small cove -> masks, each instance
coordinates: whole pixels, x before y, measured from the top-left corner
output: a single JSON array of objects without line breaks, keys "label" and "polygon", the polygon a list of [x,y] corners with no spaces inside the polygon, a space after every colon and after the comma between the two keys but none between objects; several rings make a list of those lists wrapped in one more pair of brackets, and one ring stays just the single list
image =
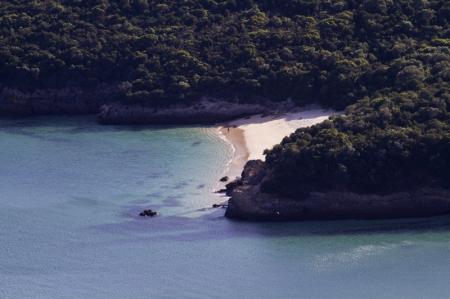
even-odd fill
[{"label": "small cove", "polygon": [[[222,200],[212,193],[232,155],[230,145],[218,136],[215,128],[191,127],[99,127],[91,117],[39,118],[0,121],[0,298],[231,298],[238,294],[243,298],[407,298],[446,297],[450,292],[447,278],[450,274],[450,221],[448,217],[391,221],[364,222],[360,221],[292,223],[245,223],[224,219],[222,209],[210,210],[211,204]],[[154,208],[162,214],[158,218],[142,219],[136,215],[145,208]]]}]

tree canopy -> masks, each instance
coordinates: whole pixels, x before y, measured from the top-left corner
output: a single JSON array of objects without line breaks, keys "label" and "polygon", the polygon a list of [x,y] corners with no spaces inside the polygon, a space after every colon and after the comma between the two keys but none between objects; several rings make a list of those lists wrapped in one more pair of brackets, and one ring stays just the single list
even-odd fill
[{"label": "tree canopy", "polygon": [[101,0],[81,1],[65,0],[33,1],[10,1],[0,2],[0,77],[2,84],[28,90],[39,88],[57,88],[69,86],[94,87],[100,83],[109,83],[121,86],[120,100],[151,105],[195,99],[203,95],[228,97],[237,96],[243,100],[268,99],[275,101],[291,98],[298,103],[315,102],[337,108],[342,108],[380,89],[409,89],[421,84],[432,72],[434,80],[448,81],[448,60],[450,4],[442,0],[401,0],[397,1],[353,0],[293,0],[287,1],[247,0],[243,1],[227,0],[123,0],[119,1]]}]

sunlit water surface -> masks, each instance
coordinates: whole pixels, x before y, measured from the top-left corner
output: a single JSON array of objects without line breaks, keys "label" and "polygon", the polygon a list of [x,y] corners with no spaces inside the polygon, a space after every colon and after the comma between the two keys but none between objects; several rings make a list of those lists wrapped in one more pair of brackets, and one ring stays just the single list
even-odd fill
[{"label": "sunlit water surface", "polygon": [[[0,298],[448,298],[450,294],[450,220],[446,217],[418,220],[363,222],[354,221],[265,224],[234,222],[223,218],[223,209],[211,210],[210,205],[224,200],[212,194],[232,154],[230,146],[217,136],[213,128],[190,127],[178,128],[106,127],[96,125],[92,118],[40,118],[0,121]],[[162,215],[151,219],[141,219],[137,214],[145,208],[157,209]]]}]

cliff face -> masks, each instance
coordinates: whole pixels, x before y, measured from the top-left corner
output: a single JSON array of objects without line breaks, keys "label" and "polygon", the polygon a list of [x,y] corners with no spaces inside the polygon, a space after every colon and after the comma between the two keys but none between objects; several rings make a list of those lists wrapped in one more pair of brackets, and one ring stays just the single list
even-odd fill
[{"label": "cliff face", "polygon": [[91,90],[79,88],[49,89],[40,89],[28,92],[6,87],[0,88],[0,114],[11,116],[44,115],[45,114],[90,114],[97,113],[101,105],[111,101],[118,93],[118,87],[113,85],[101,85]]},{"label": "cliff face", "polygon": [[111,85],[101,85],[89,91],[81,88],[47,89],[40,89],[29,92],[0,86],[0,115],[15,116],[48,115],[61,115],[98,114],[98,121],[103,124],[117,125],[138,124],[144,125],[149,124],[212,124],[238,118],[285,108],[293,104],[289,102],[279,103],[276,107],[270,103],[255,104],[236,103],[224,100],[212,99],[201,99],[193,103],[187,104],[172,105],[167,107],[154,107],[135,105],[124,105],[113,101],[119,93],[119,87]]},{"label": "cliff face", "polygon": [[116,125],[125,124],[212,124],[255,114],[270,112],[270,107],[266,105],[254,104],[241,104],[223,101],[211,100],[204,100],[204,99],[189,105],[176,105],[160,108],[140,106],[129,106],[117,104],[109,104],[102,106],[98,117],[99,123]]},{"label": "cliff face", "polygon": [[228,185],[228,192],[231,196],[225,216],[230,218],[254,221],[278,221],[301,220],[327,220],[350,219],[384,219],[395,218],[426,217],[446,214],[450,214],[450,190],[435,188],[424,188],[409,191],[407,190],[386,195],[368,194],[360,194],[349,192],[311,192],[299,198],[285,198],[272,194],[262,192],[260,186],[266,171],[262,162],[251,161],[246,166],[241,179]]}]

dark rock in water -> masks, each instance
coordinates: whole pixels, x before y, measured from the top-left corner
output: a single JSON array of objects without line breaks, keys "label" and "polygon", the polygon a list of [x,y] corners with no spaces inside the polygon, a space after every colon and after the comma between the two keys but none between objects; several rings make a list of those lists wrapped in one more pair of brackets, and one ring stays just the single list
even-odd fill
[{"label": "dark rock in water", "polygon": [[221,189],[216,191],[213,193],[223,194],[221,193],[226,193],[227,191],[227,189]]},{"label": "dark rock in water", "polygon": [[221,182],[226,182],[230,179],[229,178],[228,176],[225,176],[221,178],[220,181]]},{"label": "dark rock in water", "polygon": [[157,215],[157,212],[150,209],[146,210],[145,210],[139,214],[140,216],[145,217],[153,217]]},{"label": "dark rock in water", "polygon": [[215,208],[226,208],[227,206],[227,204],[213,204],[212,207]]}]

